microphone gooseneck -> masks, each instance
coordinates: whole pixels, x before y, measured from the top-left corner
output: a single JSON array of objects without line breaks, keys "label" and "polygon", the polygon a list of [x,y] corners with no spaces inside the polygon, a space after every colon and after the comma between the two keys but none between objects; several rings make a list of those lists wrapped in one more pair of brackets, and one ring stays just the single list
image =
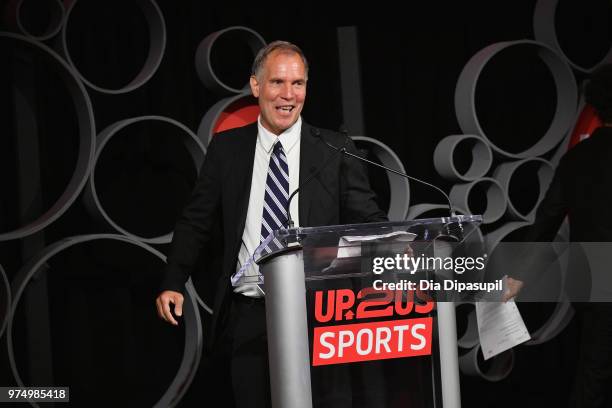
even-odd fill
[{"label": "microphone gooseneck", "polygon": [[[314,128],[310,131],[313,135],[321,140],[329,147],[337,152],[340,152],[346,155],[375,166],[395,174],[428,186],[436,190],[443,195],[448,205],[450,216],[455,218],[456,214],[453,208],[449,196],[440,188],[432,184],[388,167],[372,161],[348,151],[345,146],[339,148],[329,143],[321,137],[321,133],[319,129]],[[349,139],[348,133],[342,132],[347,140]]]}]

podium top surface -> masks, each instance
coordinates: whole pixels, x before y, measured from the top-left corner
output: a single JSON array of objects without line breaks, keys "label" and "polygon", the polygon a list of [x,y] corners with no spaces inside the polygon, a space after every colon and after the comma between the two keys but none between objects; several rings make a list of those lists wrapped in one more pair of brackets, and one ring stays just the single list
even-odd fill
[{"label": "podium top surface", "polygon": [[453,224],[470,225],[477,228],[482,222],[482,215],[457,215],[453,217],[446,217],[419,219],[400,221],[393,221],[373,223],[350,224],[310,227],[301,227],[276,230],[275,234],[277,238],[290,235],[297,233],[307,236],[313,234],[333,234],[349,232],[363,232],[379,230],[383,231],[391,228],[400,229],[404,227],[425,226],[430,230],[440,229]]},{"label": "podium top surface", "polygon": [[408,241],[431,242],[440,240],[458,243],[471,239],[482,242],[482,237],[478,228],[482,221],[482,215],[459,215],[451,217],[430,218],[405,221],[397,221],[373,223],[337,225],[313,227],[301,227],[277,230],[259,245],[249,259],[237,272],[232,279],[233,286],[237,286],[246,283],[264,283],[256,265],[281,253],[286,253],[288,249],[298,246],[306,250],[314,248],[327,248],[338,251],[337,256],[354,257],[356,252],[365,244],[405,245]]}]

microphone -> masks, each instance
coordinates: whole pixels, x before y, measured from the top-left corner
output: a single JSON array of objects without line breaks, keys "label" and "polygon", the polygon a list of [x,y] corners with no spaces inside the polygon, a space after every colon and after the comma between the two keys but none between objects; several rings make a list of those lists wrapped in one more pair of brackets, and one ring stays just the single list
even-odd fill
[{"label": "microphone", "polygon": [[[342,146],[341,148],[335,148],[335,152],[325,161],[313,172],[309,176],[305,181],[298,185],[298,186],[289,197],[287,207],[287,228],[294,228],[294,223],[291,216],[290,207],[291,202],[295,195],[317,175],[326,167],[331,163],[332,159],[336,157],[339,153],[346,152],[346,147]],[[315,128],[311,128],[311,134],[315,135],[315,131],[317,132],[316,136],[318,137],[320,134],[320,130]],[[345,143],[346,146],[346,140]]]},{"label": "microphone", "polygon": [[[337,152],[340,152],[346,155],[375,166],[395,174],[428,186],[436,190],[444,196],[449,208],[449,213],[451,217],[456,217],[456,214],[452,206],[449,196],[440,188],[432,184],[388,167],[347,151],[346,147],[346,140],[344,146],[341,148],[334,146],[326,141],[321,137],[321,133],[319,129],[313,128],[311,132],[313,135],[323,141],[329,147]],[[348,133],[343,132],[347,141],[349,138]]]},{"label": "microphone", "polygon": [[[448,205],[450,217],[455,218],[456,214],[452,206],[449,196],[440,188],[432,184],[417,178],[372,161],[348,151],[345,147],[349,139],[348,132],[344,131],[345,141],[344,146],[340,148],[332,145],[322,138],[320,130],[316,128],[312,128],[311,133],[316,137],[323,141],[326,145],[337,152],[357,159],[368,164],[378,167],[395,174],[431,187],[443,195]],[[451,240],[459,242],[463,237],[463,227],[460,222],[452,222],[446,225],[446,234],[443,234],[436,238],[450,238]]]}]

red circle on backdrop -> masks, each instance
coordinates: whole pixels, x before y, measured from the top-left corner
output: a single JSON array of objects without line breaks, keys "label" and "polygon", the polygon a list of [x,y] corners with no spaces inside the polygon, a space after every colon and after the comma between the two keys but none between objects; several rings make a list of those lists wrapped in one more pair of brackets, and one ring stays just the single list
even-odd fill
[{"label": "red circle on backdrop", "polygon": [[586,104],[579,116],[569,141],[568,150],[573,147],[581,141],[589,137],[595,129],[601,126],[601,122],[598,117],[595,111],[591,105]]},{"label": "red circle on backdrop", "polygon": [[223,131],[247,125],[256,121],[260,111],[256,98],[250,97],[246,97],[238,100],[228,106],[220,115],[213,129],[213,134]]}]

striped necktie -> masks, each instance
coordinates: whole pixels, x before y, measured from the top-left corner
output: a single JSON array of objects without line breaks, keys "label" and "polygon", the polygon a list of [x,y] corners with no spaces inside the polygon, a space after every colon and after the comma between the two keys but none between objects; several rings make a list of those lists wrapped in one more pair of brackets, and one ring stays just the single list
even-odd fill
[{"label": "striped necktie", "polygon": [[287,221],[287,213],[289,190],[289,174],[288,163],[281,143],[277,142],[274,146],[270,159],[266,183],[260,242],[264,241],[274,230],[284,227]]}]

